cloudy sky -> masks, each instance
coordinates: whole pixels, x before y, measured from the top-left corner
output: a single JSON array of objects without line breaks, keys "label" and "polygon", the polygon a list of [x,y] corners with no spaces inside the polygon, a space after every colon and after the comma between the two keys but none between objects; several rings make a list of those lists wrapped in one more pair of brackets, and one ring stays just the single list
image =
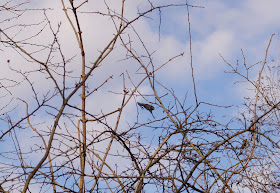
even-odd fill
[{"label": "cloudy sky", "polygon": [[[214,0],[193,0],[188,2],[196,7],[189,7],[189,13],[192,47],[193,66],[198,98],[201,101],[222,105],[238,105],[242,103],[244,97],[252,94],[247,88],[249,84],[233,84],[242,78],[236,75],[223,72],[230,71],[229,66],[224,62],[221,56],[235,67],[238,59],[239,64],[243,64],[243,53],[246,58],[246,64],[249,66],[264,60],[265,52],[271,35],[275,33],[268,56],[268,63],[279,62],[279,36],[280,0],[242,0],[236,1]],[[157,67],[163,64],[173,57],[184,53],[184,55],[173,60],[158,72],[157,79],[169,88],[173,89],[180,100],[188,93],[190,104],[194,104],[193,90],[190,65],[190,45],[188,16],[186,7],[176,7],[158,10],[147,15],[148,17],[135,22],[133,26],[152,55],[154,65]],[[113,108],[118,108],[123,97],[108,94],[108,91],[117,92],[122,89],[122,79],[119,75],[127,70],[134,74],[133,78],[136,82],[140,80],[142,71],[138,71],[139,67],[133,60],[125,60],[126,52],[119,42],[113,52],[103,63],[100,69],[96,70],[90,80],[94,89],[111,75],[115,78],[97,94],[88,100],[88,107],[95,107],[96,113],[109,112]],[[108,12],[102,0],[91,0],[82,7],[81,24],[85,46],[87,64],[94,62],[99,53],[111,39],[116,32],[111,20],[99,14],[92,14],[87,12]],[[77,64],[80,60],[79,51],[74,34],[62,10],[61,2],[57,0],[39,1],[32,0],[26,7],[38,9],[43,8],[52,8],[45,13],[51,23],[53,29],[55,32],[60,24],[58,38],[66,60],[72,58],[70,69],[79,71]],[[2,69],[0,75],[2,79],[6,78],[20,81],[24,78],[8,68],[8,63],[14,68],[23,70],[38,69],[37,65],[28,62],[14,50],[0,45],[0,65]],[[9,28],[12,22],[16,24],[22,23],[26,24],[40,22],[44,16],[41,11],[28,11],[21,19],[0,23],[0,28],[5,30],[11,37],[21,40],[37,33],[34,27],[18,28],[20,27]],[[137,11],[149,8],[149,3],[145,0],[127,0],[125,6],[125,17],[129,20],[137,16]],[[9,89],[13,94],[13,98],[20,97],[28,101],[33,101],[31,89],[26,82],[20,87]],[[29,77],[34,81],[34,86],[43,96],[48,90],[51,81],[43,79],[41,75],[33,74]],[[40,36],[29,41],[44,44],[48,44],[52,42],[51,30],[47,29]],[[132,44],[139,54],[148,55],[131,29],[126,33],[131,35]],[[112,10],[120,13],[120,0],[110,0],[106,2]],[[183,0],[163,1],[153,0],[154,4],[185,3]],[[43,51],[33,55],[42,61],[46,60],[47,55]],[[128,121],[130,111],[135,107],[135,103],[130,103],[126,111]],[[145,95],[150,93],[149,87],[144,85],[140,89]],[[251,78],[256,80],[256,73],[260,66],[258,66],[252,71]],[[34,122],[40,122],[47,121],[38,115]],[[6,98],[0,102],[2,108],[10,98]],[[62,60],[58,56],[54,55],[53,62]],[[0,17],[11,17],[5,13],[0,12]],[[69,84],[75,85],[75,80],[69,78]],[[1,88],[0,92],[4,95],[8,93],[5,89]],[[12,84],[6,80],[2,80],[2,84]],[[35,51],[33,46],[25,48]],[[154,117],[160,118],[160,111]],[[229,112],[235,114],[236,108]],[[147,114],[143,117],[146,119],[151,115]],[[138,98],[134,101],[143,101]],[[14,100],[17,107],[18,101]],[[150,98],[153,103],[155,99]],[[10,109],[2,109],[6,111]]]},{"label": "cloudy sky", "polygon": [[[277,22],[280,14],[277,9],[279,2],[275,0],[263,1],[248,0],[231,2],[218,0],[210,1],[197,0],[189,3],[198,7],[189,7],[191,28],[194,73],[197,86],[198,95],[201,101],[216,102],[223,104],[240,99],[241,86],[232,85],[238,76],[223,73],[230,70],[220,56],[221,55],[229,62],[234,65],[238,62],[243,63],[242,48],[248,66],[263,60],[268,41],[272,33],[277,33],[274,37],[270,51],[269,59],[277,60],[279,53],[279,42]],[[179,57],[160,71],[158,77],[164,84],[168,84],[178,92],[192,92],[192,82],[190,78],[190,64],[188,27],[186,7],[175,7],[161,10],[161,23],[159,35],[159,12],[155,11],[148,15],[151,19],[147,18],[136,22],[134,26],[137,30],[150,52],[154,52],[153,57],[156,66],[181,53],[185,53],[183,57]],[[81,20],[88,64],[97,57],[98,53],[111,38],[115,31],[111,21],[106,17],[93,14],[81,14]],[[54,30],[61,21],[59,40],[65,55],[70,57],[76,54],[78,50],[73,33],[69,29],[70,27],[61,9],[61,1],[46,1],[32,2],[26,7],[43,8],[49,7],[54,9],[45,13],[52,23]],[[117,70],[121,71],[127,68],[136,68],[126,65],[126,61],[122,62],[115,62],[123,59],[124,50],[120,48],[113,52],[111,56],[114,60],[112,65],[103,65],[102,74],[105,78]],[[125,15],[129,20],[137,15],[137,11],[148,7],[147,1],[127,1]],[[7,68],[6,61],[10,59],[13,66],[20,65],[14,61],[22,60],[15,52],[0,52],[2,58],[1,65],[6,69],[0,72],[2,76],[7,76]],[[106,8],[102,1],[89,1],[82,11],[95,11],[106,12]],[[30,12],[24,15],[26,23],[33,23],[42,19],[43,15],[39,12]],[[35,40],[44,43],[53,41],[47,32]],[[108,5],[116,11],[120,11],[120,4],[116,1],[107,1]],[[27,28],[25,33],[20,33],[21,37],[30,35],[35,29]],[[139,53],[143,53],[143,49],[135,39],[134,45]],[[47,56],[40,53],[39,58],[43,61]],[[17,30],[11,28],[8,32],[16,34]],[[185,3],[179,0],[172,3]],[[11,24],[6,22],[3,26]],[[19,89],[17,92],[23,93]]]}]

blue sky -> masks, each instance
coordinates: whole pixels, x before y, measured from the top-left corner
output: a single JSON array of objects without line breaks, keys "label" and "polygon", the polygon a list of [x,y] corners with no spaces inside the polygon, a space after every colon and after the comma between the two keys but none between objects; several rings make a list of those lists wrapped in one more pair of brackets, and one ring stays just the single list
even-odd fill
[{"label": "blue sky", "polygon": [[[238,60],[242,61],[241,49],[243,49],[248,64],[252,64],[263,60],[266,47],[271,34],[276,33],[272,46],[271,52],[274,59],[278,59],[278,36],[277,32],[278,28],[276,24],[279,14],[277,8],[277,1],[269,1],[265,2],[259,1],[238,1],[234,4],[230,1],[191,1],[192,4],[201,6],[205,8],[190,8],[190,15],[192,39],[193,61],[198,90],[208,87],[212,87],[215,92],[208,95],[211,96],[216,93],[220,95],[217,87],[221,86],[221,91],[225,92],[225,87],[229,87],[235,79],[234,76],[222,73],[229,69],[218,54],[220,54],[233,64]],[[164,77],[163,81],[170,84],[173,88],[178,86],[179,90],[189,89],[191,82],[188,78],[190,77],[189,46],[188,25],[186,21],[186,7],[168,9],[162,9],[161,41],[158,43],[158,11],[153,12],[150,16],[155,16],[152,21],[149,19],[136,23],[135,28],[139,27],[141,36],[147,44],[152,40],[151,51],[156,51],[154,58],[155,62],[163,63],[171,57],[184,52],[184,57],[176,59],[171,65],[167,65],[160,73]],[[88,62],[93,61],[96,54],[96,49],[101,50],[103,46],[111,36],[113,29],[110,24],[101,26],[106,19],[98,16],[95,20],[90,16],[85,16],[84,33],[84,38],[91,41],[85,41],[87,50],[94,50],[88,55]],[[69,42],[70,38],[73,34],[63,32],[60,38],[63,50],[70,55],[73,50],[66,49],[75,42]],[[50,1],[42,1],[42,5],[39,3],[34,4],[31,2],[30,6],[43,7],[56,7],[60,6],[60,2]],[[65,22],[63,17],[53,16],[56,14],[49,14],[48,17],[54,20],[54,29],[59,21]],[[134,3],[127,2],[133,7],[132,11],[127,13],[128,17],[133,17],[135,9]],[[68,23],[62,23],[62,27],[69,28]],[[2,56],[6,59],[11,58],[10,54]],[[98,26],[99,31],[91,27],[93,22],[93,26]],[[112,57],[118,56],[120,52],[117,51]],[[99,10],[103,10],[97,6],[92,9]],[[117,3],[108,2],[117,7]],[[88,10],[90,8],[91,2],[89,2]],[[30,17],[34,16],[33,12]],[[201,96],[205,97],[206,93]],[[58,10],[54,10],[62,14]],[[1,63],[5,63],[5,59]]]},{"label": "blue sky", "polygon": [[[242,79],[236,75],[223,72],[231,70],[219,55],[221,55],[233,65],[243,63],[242,48],[248,66],[263,61],[265,53],[271,34],[275,34],[269,53],[268,66],[274,59],[277,64],[279,60],[279,35],[280,1],[276,0],[244,0],[240,1],[216,0],[189,1],[191,5],[201,6],[201,8],[189,7],[192,41],[192,51],[194,71],[198,97],[199,101],[213,103],[219,105],[234,105],[234,107],[223,111],[219,109],[206,106],[202,106],[202,110],[211,111],[218,117],[225,114],[230,117],[238,114],[235,105],[241,105],[245,96],[253,96],[254,93],[246,89],[250,87],[248,83],[238,84],[233,84],[237,81]],[[174,90],[180,100],[188,93],[187,104],[194,105],[194,99],[190,65],[188,24],[186,7],[175,7],[168,9],[161,9],[161,18],[162,22],[159,40],[159,12],[155,11],[149,14],[150,18],[141,19],[133,25],[152,54],[153,61],[156,67],[160,66],[174,56],[184,53],[184,55],[173,60],[159,71],[156,77],[161,83]],[[143,71],[137,71],[139,67],[134,60],[124,60],[126,56],[126,50],[117,43],[116,48],[112,53],[93,74],[89,79],[91,88],[95,88],[113,74],[113,79],[88,100],[88,107],[93,109],[91,113],[105,113],[119,107],[123,97],[107,91],[117,92],[122,89],[122,79],[119,75],[127,70],[133,74],[133,81],[138,82],[143,76]],[[29,8],[41,8],[50,7],[54,9],[45,12],[52,23],[53,29],[57,29],[58,23],[62,23],[58,37],[65,56],[68,59],[75,56],[70,62],[69,69],[78,71],[73,74],[79,76],[80,70],[78,64],[80,60],[79,51],[72,31],[61,9],[61,1],[53,0],[46,1],[30,1]],[[110,20],[106,17],[93,14],[81,14],[81,21],[88,65],[95,60],[99,53],[116,32]],[[29,63],[14,51],[0,46],[0,59],[0,65],[4,68],[0,72],[1,77],[13,79],[19,81],[24,78],[10,71],[7,64],[8,59],[12,67],[23,70],[38,69],[38,65]],[[14,98],[12,105],[7,111],[18,105],[18,111],[14,114],[15,118],[22,116],[26,105],[14,99],[19,97],[30,102],[31,109],[35,107],[28,83],[22,82],[21,87],[9,89],[14,95],[0,101],[0,110],[10,98]],[[42,78],[44,76],[33,73],[30,77],[42,97],[53,86],[50,80]],[[125,110],[125,120],[121,123],[123,128],[127,127],[126,121],[131,124],[135,123],[136,109],[135,101],[145,101],[140,96],[130,102]],[[146,8],[150,5],[145,0],[139,1],[127,1],[125,17],[130,19],[136,16],[138,8]],[[102,1],[89,1],[82,11],[107,11]],[[43,15],[38,12],[27,12],[21,21],[11,21],[17,23],[30,21],[35,22],[40,21]],[[35,33],[33,28],[26,27],[18,37],[18,28],[12,28],[6,31],[20,39]],[[132,30],[128,29],[127,33],[131,35],[132,44],[139,54],[146,54],[141,44]],[[42,123],[42,128],[51,119],[42,111],[32,118],[35,123]],[[47,30],[37,38],[31,41],[47,44],[51,43],[52,39]],[[120,11],[120,1],[111,0],[106,2],[113,10]],[[140,121],[144,121],[151,119],[149,112],[138,109],[140,114]],[[139,90],[144,94],[152,94],[147,82]],[[46,59],[44,51],[35,55],[42,61]],[[27,150],[33,142],[26,139],[21,139],[26,145]],[[251,78],[255,80],[259,67],[252,71]],[[160,118],[163,114],[156,109],[154,113],[156,118]],[[68,85],[74,85],[78,79],[68,79]],[[163,1],[167,3],[185,3],[185,1],[178,0],[176,1]],[[113,124],[116,117],[112,117],[106,121]],[[5,28],[12,23],[2,23],[0,27]],[[59,55],[54,55],[53,61],[60,61]],[[78,95],[71,102],[79,104]],[[146,97],[152,102],[156,102],[154,97]],[[167,96],[165,100],[167,104],[172,99]],[[164,94],[164,90],[159,90],[159,94]],[[149,131],[144,131],[149,139]],[[163,2],[153,0],[154,4]],[[0,92],[7,94],[5,90],[0,90]],[[133,85],[127,81],[128,87]],[[53,105],[58,101],[52,101]],[[97,128],[102,126],[93,125]],[[222,117],[218,118],[223,121]]]}]

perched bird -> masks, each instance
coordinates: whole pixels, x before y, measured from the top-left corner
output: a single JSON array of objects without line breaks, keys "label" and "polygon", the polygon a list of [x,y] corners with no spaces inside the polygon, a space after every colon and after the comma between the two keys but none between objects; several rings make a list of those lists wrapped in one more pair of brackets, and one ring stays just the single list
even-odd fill
[{"label": "perched bird", "polygon": [[240,148],[240,149],[244,149],[247,145],[247,139],[243,140],[243,142]]},{"label": "perched bird", "polygon": [[146,110],[150,111],[150,112],[154,118],[152,111],[155,109],[152,105],[151,105],[137,102],[137,103],[141,108],[141,109],[145,108]]}]

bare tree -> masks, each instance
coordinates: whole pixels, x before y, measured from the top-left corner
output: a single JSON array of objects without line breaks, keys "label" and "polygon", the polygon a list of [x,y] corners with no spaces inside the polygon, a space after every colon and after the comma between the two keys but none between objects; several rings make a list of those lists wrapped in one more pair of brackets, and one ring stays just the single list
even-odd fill
[{"label": "bare tree", "polygon": [[[270,41],[261,67],[256,81],[248,75],[250,70],[258,65],[247,66],[244,54],[244,68],[240,70],[225,59],[234,74],[238,74],[253,86],[256,94],[245,103],[247,108],[235,118],[225,121],[216,116],[215,112],[229,107],[201,101],[196,91],[194,68],[192,57],[190,9],[202,8],[184,1],[178,3],[143,1],[137,4],[126,1],[97,1],[61,0],[57,7],[34,8],[31,2],[5,1],[0,4],[2,17],[0,22],[1,52],[8,59],[4,62],[6,75],[0,79],[1,111],[0,192],[237,192],[246,187],[254,191],[275,191],[280,188],[276,172],[278,167],[278,122],[278,68],[268,68],[271,75],[264,75]],[[155,37],[144,38],[139,27],[145,27],[142,22],[148,19],[154,19],[157,25],[159,41],[161,37],[162,13],[170,9],[184,9],[188,16],[186,20],[189,30],[189,60],[193,85],[192,89],[193,97],[179,98],[170,85],[165,85],[160,72],[186,54],[183,50],[162,62],[155,61],[153,41]],[[87,28],[93,28],[96,34],[89,34]],[[109,23],[107,30],[101,28]],[[95,43],[90,36],[96,36]],[[93,3],[97,8],[92,11]],[[104,23],[95,25],[99,21]]]}]

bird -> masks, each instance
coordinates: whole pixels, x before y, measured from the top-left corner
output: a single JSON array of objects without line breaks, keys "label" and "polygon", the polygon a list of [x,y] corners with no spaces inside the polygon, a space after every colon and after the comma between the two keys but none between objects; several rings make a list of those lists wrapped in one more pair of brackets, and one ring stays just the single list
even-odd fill
[{"label": "bird", "polygon": [[240,148],[240,149],[244,149],[247,145],[247,139],[243,140],[243,142]]},{"label": "bird", "polygon": [[137,104],[142,108],[140,109],[144,109],[144,108],[149,111],[152,115],[154,118],[154,116],[152,112],[155,108],[151,105],[137,102]]}]

